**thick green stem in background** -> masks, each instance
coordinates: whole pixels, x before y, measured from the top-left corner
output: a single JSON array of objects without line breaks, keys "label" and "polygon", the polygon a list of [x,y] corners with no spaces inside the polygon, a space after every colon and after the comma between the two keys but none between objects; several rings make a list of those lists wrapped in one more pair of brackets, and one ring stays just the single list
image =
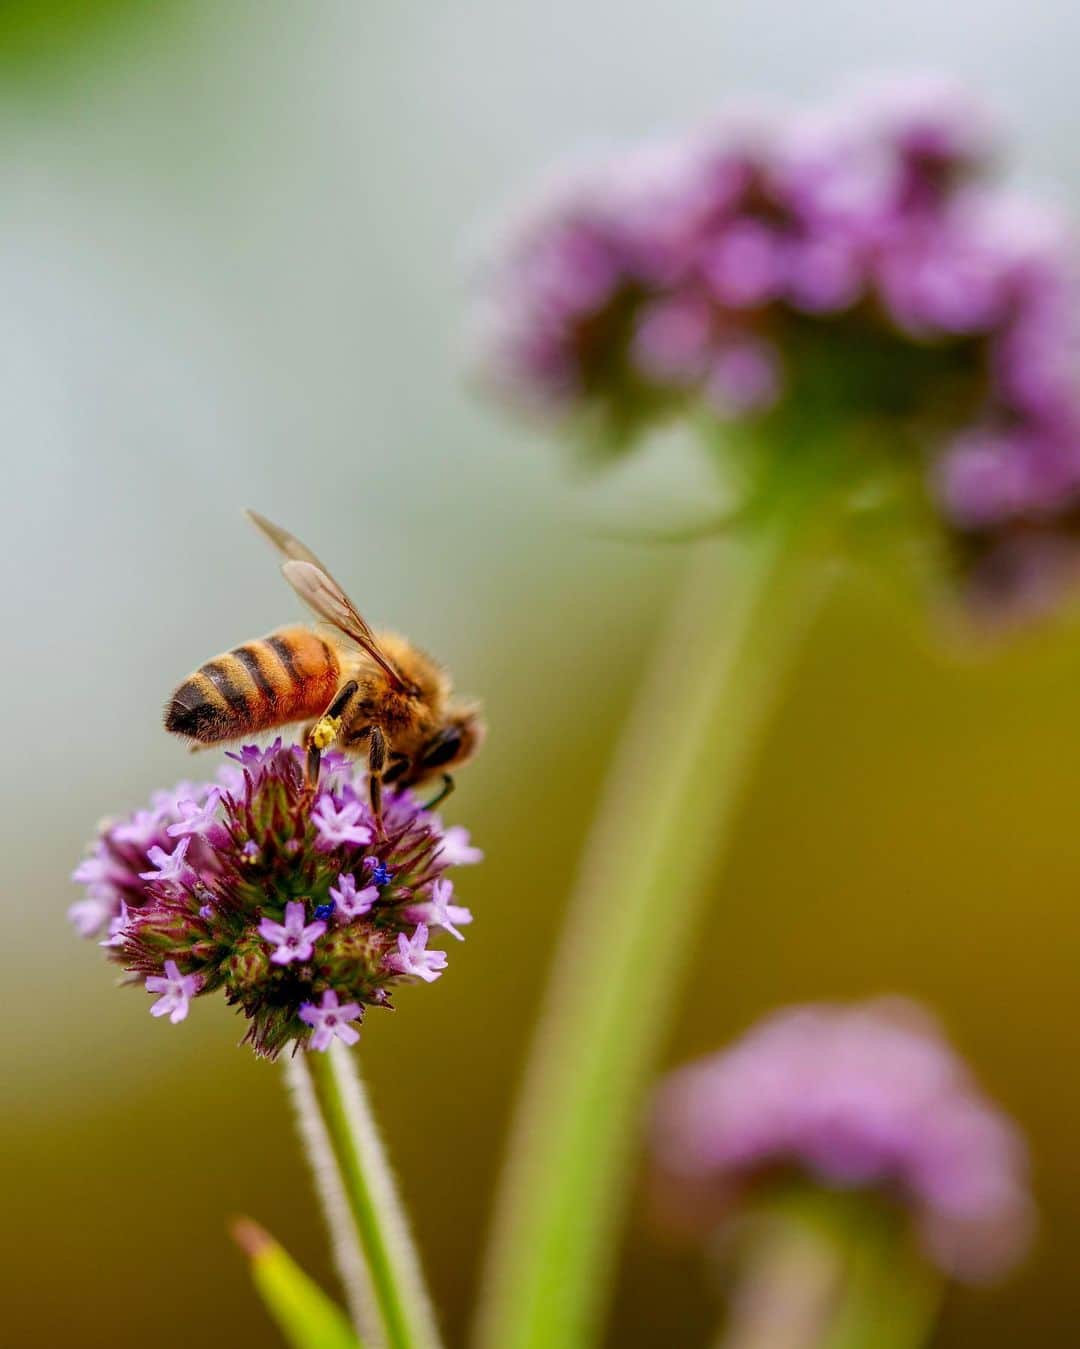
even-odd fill
[{"label": "thick green stem in background", "polygon": [[[730,846],[742,780],[817,595],[819,572],[807,568],[797,524],[778,518],[747,537],[741,548],[713,541],[698,546],[689,585],[665,633],[659,634],[655,657],[624,732],[584,858],[521,1100],[496,1216],[477,1335],[483,1349],[574,1349],[588,1341],[606,1300],[615,1260],[618,1227],[643,1119],[646,1089],[668,1030],[681,981],[696,956],[708,878]],[[717,979],[735,968],[719,950],[710,964]]]},{"label": "thick green stem in background", "polygon": [[833,1193],[808,1189],[795,1191],[751,1213],[743,1222],[741,1240],[736,1240],[737,1268],[727,1327],[716,1343],[716,1349],[906,1349],[922,1349],[934,1329],[943,1281],[918,1249],[906,1214],[858,1192]]},{"label": "thick green stem in background", "polygon": [[418,1259],[361,1082],[348,1049],[335,1041],[326,1053],[298,1054],[288,1061],[289,1079],[300,1123],[333,1240],[336,1259],[357,1327],[366,1342],[378,1349],[437,1349],[439,1337]]}]

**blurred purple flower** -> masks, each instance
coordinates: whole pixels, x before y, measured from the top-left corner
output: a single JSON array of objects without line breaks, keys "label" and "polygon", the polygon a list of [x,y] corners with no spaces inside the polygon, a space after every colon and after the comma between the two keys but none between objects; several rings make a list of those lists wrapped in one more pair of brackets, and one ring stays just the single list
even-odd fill
[{"label": "blurred purple flower", "polygon": [[468,910],[450,904],[449,866],[481,857],[462,828],[447,830],[406,791],[389,792],[384,801],[384,834],[376,839],[365,775],[357,763],[332,754],[324,757],[323,791],[313,804],[305,783],[302,751],[277,742],[264,751],[247,746],[219,770],[217,783],[182,783],[172,792],[155,793],[153,808],[106,825],[73,877],[87,892],[68,912],[79,933],[90,938],[106,930],[107,957],[161,996],[151,1010],[176,1022],[186,1017],[191,999],[218,991],[250,1021],[247,1037],[258,1054],[274,1057],[289,1042],[324,1049],[334,1035],[351,1043],[365,1006],[390,1006],[393,987],[409,976],[432,982],[446,965],[446,953],[427,949],[428,928],[410,915],[419,906],[448,930],[471,919]]},{"label": "blurred purple flower", "polygon": [[654,1155],[667,1207],[691,1228],[708,1228],[722,1222],[752,1188],[795,1170],[828,1187],[870,1189],[892,1197],[908,1207],[930,1258],[953,1277],[975,1281],[999,1275],[1021,1256],[1033,1225],[1024,1145],[1012,1124],[981,1095],[964,1065],[928,1017],[911,1004],[887,1001],[848,1008],[818,1004],[786,1009],[767,1018],[726,1051],[672,1073],[661,1091],[655,1116]]},{"label": "blurred purple flower", "polygon": [[713,318],[708,306],[697,296],[690,294],[659,301],[643,311],[634,334],[632,355],[636,368],[647,377],[680,385],[692,385],[700,379],[706,367],[712,345]]},{"label": "blurred purple flower", "polygon": [[930,221],[898,224],[888,248],[881,249],[874,268],[874,280],[886,309],[897,326],[916,337],[962,336],[992,332],[1001,325],[1008,311],[1008,273],[1000,254],[985,246],[972,221],[936,218]]},{"label": "blurred purple flower", "polygon": [[67,916],[79,935],[88,938],[95,936],[103,929],[113,916],[116,909],[116,903],[108,892],[99,891],[69,906]]},{"label": "blurred purple flower", "polygon": [[480,849],[471,844],[468,831],[460,826],[452,826],[444,830],[442,847],[439,855],[442,862],[448,866],[473,865],[483,861],[484,855]]},{"label": "blurred purple flower", "polygon": [[793,309],[809,314],[826,315],[839,313],[851,307],[862,295],[866,286],[866,266],[859,241],[846,232],[827,228],[791,238],[785,256],[785,295]]},{"label": "blurred purple flower", "polygon": [[[162,829],[161,812],[157,810],[140,809],[130,819],[119,823],[112,830],[113,837],[117,842],[131,845],[135,848],[145,851],[159,835]],[[165,831],[171,837],[172,833],[171,828]]]},{"label": "blurred purple flower", "polygon": [[1013,514],[1024,490],[1024,465],[1022,453],[1018,453],[1015,440],[1005,436],[974,433],[958,439],[937,465],[936,486],[938,494],[963,527],[978,528],[992,524]]},{"label": "blurred purple flower", "polygon": [[750,338],[745,338],[717,349],[710,366],[705,390],[707,403],[723,416],[737,417],[769,407],[779,396],[781,384],[778,354],[768,343]]},{"label": "blurred purple flower", "polygon": [[700,263],[706,287],[721,306],[737,310],[762,306],[775,298],[781,291],[784,281],[784,240],[778,232],[750,218],[733,221],[704,249]]},{"label": "blurred purple flower", "polygon": [[926,76],[865,88],[853,101],[853,111],[863,116],[875,135],[895,150],[898,159],[897,190],[900,200],[911,206],[912,193],[919,200],[935,187],[949,186],[956,178],[976,173],[987,166],[995,150],[994,132],[985,110],[970,99],[961,88],[947,78]]},{"label": "blurred purple flower", "polygon": [[[804,439],[834,445],[845,470],[820,482],[840,482],[855,503],[883,481],[882,464],[911,464],[889,483],[908,511],[932,512],[956,561],[972,575],[1017,526],[1080,542],[1080,402],[1078,395],[1075,259],[1070,235],[1054,212],[1000,190],[988,176],[997,149],[983,110],[948,81],[924,79],[865,90],[817,113],[728,124],[577,171],[562,189],[548,189],[541,209],[512,228],[486,268],[478,301],[482,364],[490,383],[527,408],[545,410],[623,447],[655,421],[679,415],[775,427],[792,455]],[[777,457],[763,453],[745,479],[748,494],[774,491]],[[853,477],[846,429],[850,428],[866,480]],[[956,446],[1009,445],[1006,454],[972,454]],[[895,447],[895,455],[866,453],[869,446]]]}]

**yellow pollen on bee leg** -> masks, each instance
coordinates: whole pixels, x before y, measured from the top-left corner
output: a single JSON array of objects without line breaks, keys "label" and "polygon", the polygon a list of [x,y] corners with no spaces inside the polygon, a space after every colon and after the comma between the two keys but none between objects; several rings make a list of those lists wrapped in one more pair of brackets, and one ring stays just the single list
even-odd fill
[{"label": "yellow pollen on bee leg", "polygon": [[313,727],[309,737],[310,742],[315,748],[322,750],[330,746],[339,735],[341,728],[341,718],[328,716],[324,716]]}]

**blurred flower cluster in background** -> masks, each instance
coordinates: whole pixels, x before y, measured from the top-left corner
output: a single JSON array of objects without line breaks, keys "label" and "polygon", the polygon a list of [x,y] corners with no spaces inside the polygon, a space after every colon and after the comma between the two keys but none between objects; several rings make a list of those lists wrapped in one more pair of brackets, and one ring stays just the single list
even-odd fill
[{"label": "blurred flower cluster in background", "polygon": [[820,109],[735,114],[714,128],[567,173],[532,215],[510,227],[502,256],[483,278],[479,361],[494,385],[528,407],[581,421],[581,435],[619,449],[656,421],[684,414],[721,423],[720,444],[751,450],[742,492],[752,499],[791,479],[846,494],[857,506],[898,488],[932,500],[967,571],[974,600],[1041,607],[1076,568],[1073,526],[1080,498],[1080,405],[1077,398],[1076,258],[1061,214],[992,181],[998,146],[986,113],[950,83],[924,80],[878,85]]},{"label": "blurred flower cluster in background", "polygon": [[851,1009],[810,1005],[773,1014],[724,1053],[676,1071],[665,1084],[657,1107],[654,1140],[657,1202],[674,1223],[711,1232],[758,1187],[771,1188],[796,1171],[828,1188],[873,1191],[910,1210],[926,1254],[948,1274],[963,1280],[983,1281],[1007,1271],[1024,1252],[1032,1227],[1025,1148],[1013,1125],[979,1096],[966,1069],[918,1008],[896,1000]]},{"label": "blurred flower cluster in background", "polygon": [[[748,516],[776,466],[761,448],[809,383],[828,391],[815,450],[851,511],[920,522],[965,597],[990,614],[1055,606],[1072,571],[1078,486],[1068,219],[1080,217],[1073,66],[1080,16],[1063,0],[1014,8],[920,0],[893,12],[783,0],[631,8],[605,0],[519,7],[236,3],[145,6],[12,5],[0,19],[4,216],[0,226],[8,459],[9,765],[0,824],[9,865],[4,979],[11,1006],[0,1140],[10,1164],[7,1331],[18,1344],[187,1345],[192,1326],[171,1314],[180,1286],[214,1299],[197,1330],[206,1347],[268,1341],[270,1332],[224,1231],[224,1215],[253,1208],[327,1288],[334,1274],[274,1068],[234,1046],[244,1025],[207,987],[180,948],[164,943],[123,996],[63,918],[105,943],[126,935],[112,864],[120,848],[127,895],[146,897],[193,857],[230,807],[212,792],[179,793],[151,819],[133,806],[191,769],[159,727],[162,699],[199,659],[296,617],[293,599],[244,530],[241,507],[260,506],[324,547],[368,616],[416,637],[483,698],[493,734],[433,827],[452,843],[464,821],[488,853],[462,900],[478,915],[447,976],[433,981],[434,912],[407,917],[379,969],[421,981],[363,1027],[359,1050],[451,1344],[464,1342],[514,1086],[600,779],[681,563],[680,549],[608,543],[589,527],[590,490],[551,454],[553,421],[611,456],[604,492],[647,503],[632,522],[714,510],[716,466]],[[710,1197],[709,1239],[736,1241],[742,1199],[771,1200],[791,1177],[874,1191],[952,1271],[1001,1282],[949,1290],[936,1343],[945,1348],[1067,1343],[1079,1312],[1070,1254],[1080,1235],[1075,1010],[1080,769],[1080,635],[1068,613],[983,660],[959,660],[927,640],[925,613],[891,577],[849,570],[830,599],[765,742],[664,1058],[684,1129],[708,1094],[698,1189]],[[668,1242],[651,1203],[656,1162],[641,1160],[608,1337],[623,1346],[706,1342],[718,1314],[700,1251]],[[481,270],[485,375],[540,418],[499,420],[464,386],[467,240],[501,205],[579,146],[582,168],[506,232],[499,264]],[[251,918],[271,979],[291,980],[301,959],[268,959],[339,934],[339,914],[367,903],[369,844],[354,839],[357,868],[320,872],[319,903]],[[733,1074],[764,1072],[795,1043],[800,1065],[831,1045],[818,1092],[772,1093],[769,1125],[741,1132],[722,1106]],[[945,64],[1005,131],[933,80],[916,101],[831,98],[871,72]],[[294,999],[292,1028],[320,1049],[357,996],[346,978]],[[107,827],[78,897],[67,879],[95,819],[108,807],[133,811]],[[935,1009],[956,1053],[931,1024],[861,1001],[897,990]],[[952,1206],[982,1205],[993,1248],[956,1245]],[[866,380],[896,400],[887,428],[850,414]],[[760,96],[798,112],[714,125],[715,110]],[[957,1134],[932,1137],[900,1083],[930,1095]],[[939,1150],[962,1144],[964,1194],[937,1187]],[[677,410],[716,452],[703,460],[667,434]],[[597,323],[618,335],[615,365],[590,365]],[[421,898],[459,927],[458,903],[433,886]],[[365,825],[343,794],[326,827]],[[636,223],[633,240],[610,235],[613,203]],[[890,1073],[886,1049],[912,1055],[919,1071]],[[602,979],[612,950],[604,940],[589,955]],[[608,146],[649,143],[634,165]],[[947,398],[923,403],[927,369]]]}]

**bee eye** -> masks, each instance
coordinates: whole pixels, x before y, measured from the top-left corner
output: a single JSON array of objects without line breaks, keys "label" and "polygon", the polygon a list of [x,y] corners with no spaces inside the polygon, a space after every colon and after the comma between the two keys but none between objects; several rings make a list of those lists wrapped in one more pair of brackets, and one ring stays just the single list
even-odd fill
[{"label": "bee eye", "polygon": [[426,768],[437,768],[454,760],[460,752],[462,737],[461,728],[454,726],[446,729],[433,738],[425,748],[422,759],[422,765]]}]

